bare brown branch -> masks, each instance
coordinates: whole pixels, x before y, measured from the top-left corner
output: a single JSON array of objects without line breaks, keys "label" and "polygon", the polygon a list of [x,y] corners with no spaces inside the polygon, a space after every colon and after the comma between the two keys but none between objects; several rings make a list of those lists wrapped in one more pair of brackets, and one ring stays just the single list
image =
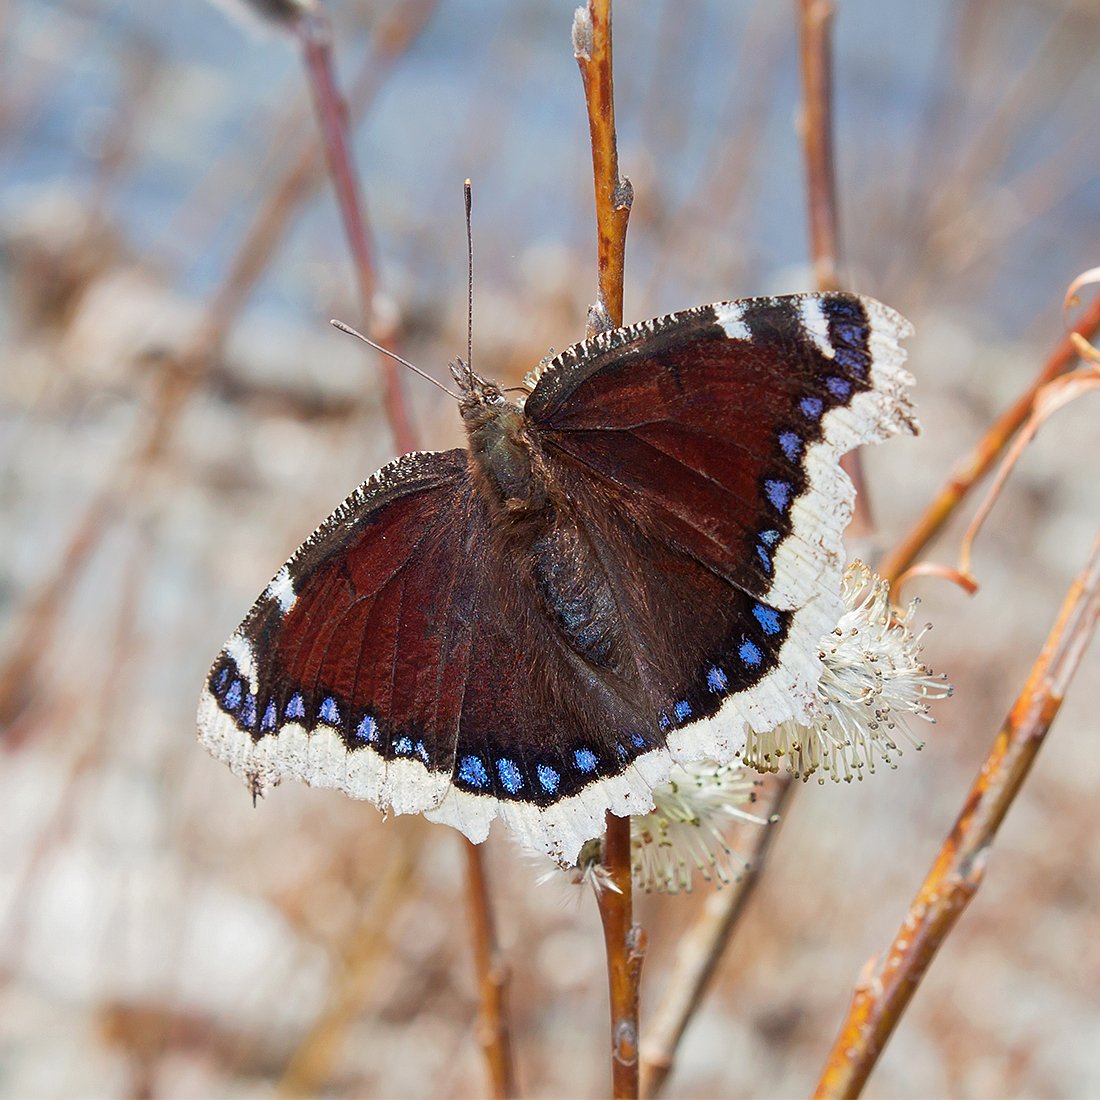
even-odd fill
[{"label": "bare brown branch", "polygon": [[626,232],[633,195],[629,181],[619,175],[614,115],[612,61],[611,0],[590,0],[587,7],[576,9],[573,27],[573,45],[583,81],[591,135],[598,243],[598,286],[596,307],[589,317],[589,333],[621,325],[623,320],[623,291]]},{"label": "bare brown branch", "polygon": [[639,1037],[638,1008],[641,970],[646,944],[644,931],[633,922],[630,818],[607,814],[602,859],[612,886],[600,888],[597,896],[604,934],[607,959],[611,1016],[612,1082],[614,1100],[636,1100],[639,1094]]},{"label": "bare brown branch", "polygon": [[814,1096],[821,1098],[857,1097],[941,945],[981,885],[992,840],[1024,781],[1052,723],[1100,617],[1100,541],[1098,537],[1086,565],[1069,589],[1058,617],[1021,692],[1003,724],[954,825],[887,953],[876,961],[869,962],[855,990],[849,1012],[826,1063]]},{"label": "bare brown branch", "polygon": [[461,841],[466,857],[466,879],[475,964],[477,973],[480,1005],[477,1033],[491,1081],[493,1096],[501,1100],[519,1095],[517,1090],[506,1001],[509,972],[500,955],[486,877],[483,848],[462,837]]}]

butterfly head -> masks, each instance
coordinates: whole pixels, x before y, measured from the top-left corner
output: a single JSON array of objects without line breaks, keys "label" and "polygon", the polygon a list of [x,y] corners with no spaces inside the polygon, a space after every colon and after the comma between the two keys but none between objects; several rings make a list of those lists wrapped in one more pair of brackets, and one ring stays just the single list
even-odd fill
[{"label": "butterfly head", "polygon": [[474,421],[494,416],[510,404],[498,384],[485,379],[478,374],[462,359],[456,359],[450,366],[450,372],[460,391],[459,405],[464,419]]}]

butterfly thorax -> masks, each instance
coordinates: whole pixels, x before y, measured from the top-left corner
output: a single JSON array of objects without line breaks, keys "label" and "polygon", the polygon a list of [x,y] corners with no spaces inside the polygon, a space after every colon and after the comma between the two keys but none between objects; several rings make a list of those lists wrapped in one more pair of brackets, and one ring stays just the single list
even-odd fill
[{"label": "butterfly thorax", "polygon": [[459,407],[467,432],[469,448],[476,477],[492,511],[496,514],[528,515],[545,508],[547,500],[546,488],[543,478],[536,473],[532,443],[528,433],[529,427],[519,406],[505,398],[499,386],[482,378],[459,363],[451,369],[463,392]]},{"label": "butterfly thorax", "polygon": [[465,423],[476,484],[512,561],[529,579],[545,614],[556,626],[564,644],[588,664],[609,671],[618,670],[623,656],[612,591],[584,532],[578,525],[563,491],[545,464],[535,431],[519,406],[507,400],[497,386],[467,372],[454,372],[465,393],[459,406]]}]

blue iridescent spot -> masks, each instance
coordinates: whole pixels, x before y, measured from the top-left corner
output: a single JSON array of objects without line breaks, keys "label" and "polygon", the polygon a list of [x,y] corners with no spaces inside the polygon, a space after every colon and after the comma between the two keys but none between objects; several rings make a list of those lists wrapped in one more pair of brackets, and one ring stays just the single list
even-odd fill
[{"label": "blue iridescent spot", "polygon": [[269,700],[261,724],[261,730],[274,730],[277,717],[277,709],[274,700]]},{"label": "blue iridescent spot", "polygon": [[658,722],[659,728],[663,731],[668,729],[671,724],[669,717],[664,714],[659,716]]},{"label": "blue iridescent spot", "polygon": [[631,736],[631,743],[634,747],[639,749],[644,747],[646,744],[646,740],[640,733],[633,733]]},{"label": "blue iridescent spot", "polygon": [[852,387],[851,383],[847,380],[843,378],[835,376],[830,376],[826,381],[826,385],[830,393],[839,400],[846,400],[851,393]]},{"label": "blue iridescent spot", "polygon": [[760,537],[763,542],[769,546],[774,546],[780,538],[780,532],[777,530],[771,529],[760,532]]},{"label": "blue iridescent spot", "polygon": [[305,712],[303,699],[300,693],[295,693],[287,703],[285,711],[285,717],[290,719],[297,718],[304,718]]},{"label": "blue iridescent spot", "polygon": [[587,748],[574,751],[574,760],[579,771],[586,774],[595,771],[597,764],[597,757],[593,751]]},{"label": "blue iridescent spot", "polygon": [[759,665],[762,661],[763,657],[762,652],[759,647],[749,640],[744,640],[739,647],[739,654],[741,658],[746,664],[754,667]]},{"label": "blue iridescent spot", "polygon": [[320,705],[318,713],[319,718],[329,724],[334,726],[340,724],[340,717],[337,703],[333,697],[325,697]]},{"label": "blue iridescent spot", "polygon": [[356,737],[365,742],[372,743],[376,741],[378,736],[377,728],[377,724],[374,718],[369,715],[365,715],[359,723],[356,729]]},{"label": "blue iridescent spot", "polygon": [[622,742],[616,742],[616,754],[620,761],[625,760],[630,752]]},{"label": "blue iridescent spot", "polygon": [[728,679],[723,670],[716,666],[712,666],[709,670],[707,676],[707,683],[710,690],[715,693],[721,693],[728,687]]},{"label": "blue iridescent spot", "polygon": [[468,755],[463,758],[459,766],[458,773],[460,780],[472,786],[479,787],[487,787],[489,780],[488,774],[482,761],[477,756]]},{"label": "blue iridescent spot", "polygon": [[823,400],[818,397],[805,397],[800,400],[800,408],[804,415],[811,419],[816,419],[821,416],[824,406]]},{"label": "blue iridescent spot", "polygon": [[790,500],[791,486],[789,482],[781,480],[769,479],[765,481],[765,493],[771,504],[779,511],[784,511],[787,507]]},{"label": "blue iridescent spot", "polygon": [[753,613],[766,634],[777,634],[781,629],[781,622],[779,614],[775,609],[761,604],[756,604],[753,609]]},{"label": "blue iridescent spot", "polygon": [[429,755],[423,741],[419,740],[415,743],[414,750],[416,754],[427,767],[429,764]]},{"label": "blue iridescent spot", "polygon": [[835,361],[837,365],[860,377],[866,376],[867,360],[866,355],[849,347],[840,346],[835,349]]},{"label": "blue iridescent spot", "polygon": [[393,750],[397,755],[406,756],[413,754],[413,741],[407,736],[400,736],[393,744]]},{"label": "blue iridescent spot", "polygon": [[214,686],[215,692],[220,694],[224,688],[228,679],[229,671],[228,666],[224,666],[219,672],[214,682]]},{"label": "blue iridescent spot", "polygon": [[255,724],[257,715],[256,706],[256,697],[253,693],[244,697],[240,713],[240,723],[247,728],[252,728]]},{"label": "blue iridescent spot", "polygon": [[803,443],[802,439],[795,431],[784,431],[779,434],[778,439],[781,448],[787,459],[793,462],[798,460],[801,454]]},{"label": "blue iridescent spot", "polygon": [[678,721],[683,721],[692,715],[692,708],[690,702],[686,699],[677,702],[674,707],[674,712]]},{"label": "blue iridescent spot", "polygon": [[230,686],[225,696],[224,703],[225,707],[230,710],[235,710],[241,701],[242,695],[242,684],[239,679],[235,679]]},{"label": "blue iridescent spot", "polygon": [[547,764],[538,764],[536,769],[538,778],[540,783],[545,790],[550,793],[554,793],[559,786],[560,776],[558,772]]},{"label": "blue iridescent spot", "polygon": [[757,545],[756,549],[757,555],[760,560],[765,571],[771,574],[772,564],[767,548],[762,545]]},{"label": "blue iridescent spot", "polygon": [[523,782],[521,773],[515,762],[507,758],[500,758],[497,762],[497,770],[502,783],[509,793],[514,794],[522,788]]}]

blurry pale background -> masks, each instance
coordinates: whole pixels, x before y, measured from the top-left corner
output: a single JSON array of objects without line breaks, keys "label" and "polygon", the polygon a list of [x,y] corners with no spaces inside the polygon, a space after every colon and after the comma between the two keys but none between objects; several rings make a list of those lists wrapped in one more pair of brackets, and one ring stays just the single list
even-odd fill
[{"label": "blurry pale background", "polygon": [[[37,650],[0,757],[0,1089],[5,1096],[268,1096],[325,1014],[345,1006],[340,1043],[312,1069],[319,1088],[334,1096],[470,1096],[484,1093],[456,835],[307,788],[279,788],[254,810],[243,787],[193,741],[194,706],[208,662],[270,576],[316,522],[393,452],[380,409],[377,365],[326,323],[331,315],[358,322],[346,248],[327,184],[300,209],[210,373],[169,420],[155,464],[130,462],[164,396],[166,371],[199,326],[258,210],[314,128],[293,43],[253,32],[203,3],[10,0],[0,5],[0,341],[0,598],[8,653],[25,637],[27,602],[47,584],[107,484],[123,499],[89,524],[97,541]],[[838,0],[836,84],[838,172],[846,279],[915,320],[910,350],[925,433],[867,456],[881,550],[903,531],[960,454],[1028,381],[1063,332],[1059,301],[1069,280],[1100,261],[1100,11],[1087,0]],[[682,1048],[670,1096],[801,1096],[810,1091],[863,962],[891,938],[1094,536],[1100,505],[1095,398],[1062,412],[1026,455],[976,552],[982,589],[973,600],[942,583],[920,582],[929,661],[957,685],[922,751],[854,786],[812,784],[798,792],[765,881]],[[569,38],[571,3],[440,0],[421,33],[387,73],[355,141],[383,288],[397,314],[401,350],[432,371],[466,347],[462,178],[475,184],[475,360],[485,373],[510,379],[580,336],[595,280],[588,128]],[[628,320],[721,298],[808,288],[803,180],[795,129],[798,81],[793,2],[646,0],[617,6],[615,52],[621,167],[635,185],[625,296]],[[871,1096],[1100,1096],[1100,898],[1098,661],[1094,649],[993,852],[986,884],[939,958],[870,1084]],[[600,1097],[607,1089],[605,978],[594,906],[494,835],[488,846],[504,945],[515,970],[511,1001],[525,1095]],[[704,896],[643,899],[639,912],[651,935],[643,1012],[660,994],[674,940]],[[365,65],[368,38],[392,6],[348,0],[330,5],[345,84]],[[404,378],[426,443],[458,443],[458,416],[436,390]],[[958,523],[935,550],[951,561]]]}]

